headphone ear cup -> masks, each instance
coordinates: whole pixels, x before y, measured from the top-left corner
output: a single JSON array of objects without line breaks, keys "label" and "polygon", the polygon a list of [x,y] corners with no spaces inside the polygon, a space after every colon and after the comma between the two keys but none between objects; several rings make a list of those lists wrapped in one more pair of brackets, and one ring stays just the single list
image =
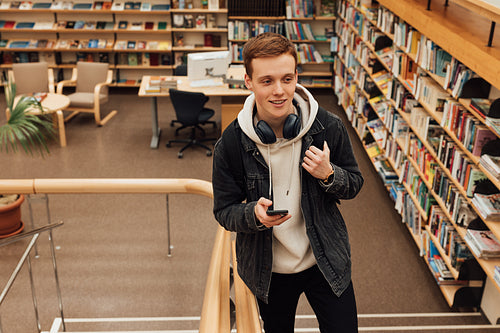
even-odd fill
[{"label": "headphone ear cup", "polygon": [[300,132],[301,124],[300,117],[295,114],[290,114],[285,120],[283,128],[283,137],[286,139],[292,139],[296,137],[299,133]]},{"label": "headphone ear cup", "polygon": [[261,120],[260,120],[255,127],[255,129],[256,133],[264,145],[265,144],[271,144],[275,142],[276,142],[276,137],[273,130],[272,129],[265,121]]}]

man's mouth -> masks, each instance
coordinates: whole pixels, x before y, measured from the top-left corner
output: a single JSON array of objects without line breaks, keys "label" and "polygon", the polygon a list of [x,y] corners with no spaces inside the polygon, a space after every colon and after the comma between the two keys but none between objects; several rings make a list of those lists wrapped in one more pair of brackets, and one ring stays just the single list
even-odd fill
[{"label": "man's mouth", "polygon": [[273,100],[275,101],[270,101],[271,103],[277,105],[282,104],[287,100]]}]

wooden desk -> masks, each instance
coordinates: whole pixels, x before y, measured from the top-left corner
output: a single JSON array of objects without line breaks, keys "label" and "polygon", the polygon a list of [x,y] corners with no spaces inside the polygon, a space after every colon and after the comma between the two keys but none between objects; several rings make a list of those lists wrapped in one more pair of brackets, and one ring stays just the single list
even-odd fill
[{"label": "wooden desk", "polygon": [[[41,102],[44,112],[52,114],[53,118],[54,127],[58,127],[60,143],[61,147],[66,147],[66,139],[64,123],[64,118],[62,110],[69,106],[71,100],[66,96],[61,94],[53,93],[47,93],[47,95]],[[40,115],[41,113],[39,109],[30,110],[30,114]],[[15,105],[21,96],[21,95],[15,97],[14,104]],[[6,112],[8,120],[10,117],[10,113],[7,107]]]},{"label": "wooden desk", "polygon": [[[221,129],[222,131],[229,125],[231,121],[235,119],[238,113],[241,109],[245,98],[252,93],[251,91],[244,89],[230,89],[226,83],[221,86],[201,87],[191,87],[189,82],[186,76],[182,76],[178,77],[173,77],[178,79],[178,85],[177,89],[180,90],[195,92],[201,92],[208,96],[221,96]],[[146,93],[146,89],[149,84],[150,76],[143,76],[142,79],[138,95],[141,97],[151,97],[152,134],[152,138],[150,148],[157,149],[159,145],[159,141],[161,133],[161,129],[158,124],[158,114],[157,97],[168,97],[169,95],[168,91],[156,93]]]}]

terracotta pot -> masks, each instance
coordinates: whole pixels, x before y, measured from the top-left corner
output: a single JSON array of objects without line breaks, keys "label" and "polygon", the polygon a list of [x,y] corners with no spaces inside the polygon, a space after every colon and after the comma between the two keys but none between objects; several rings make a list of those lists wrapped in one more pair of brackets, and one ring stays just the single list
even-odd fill
[{"label": "terracotta pot", "polygon": [[20,207],[24,200],[24,195],[19,195],[18,199],[14,202],[10,204],[4,206],[0,206],[0,236],[9,235],[20,229],[22,225],[21,218],[21,207]]}]

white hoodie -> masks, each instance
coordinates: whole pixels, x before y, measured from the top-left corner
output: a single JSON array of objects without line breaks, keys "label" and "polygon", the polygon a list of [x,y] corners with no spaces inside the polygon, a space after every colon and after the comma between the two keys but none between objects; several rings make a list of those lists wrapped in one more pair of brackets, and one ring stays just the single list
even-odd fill
[{"label": "white hoodie", "polygon": [[306,232],[305,224],[300,205],[301,191],[300,175],[301,163],[300,154],[303,136],[310,128],[316,116],[318,109],[318,103],[305,88],[298,84],[294,96],[300,108],[300,115],[302,124],[300,132],[295,138],[291,139],[278,138],[274,144],[263,144],[255,132],[253,111],[255,103],[255,97],[253,93],[246,100],[242,110],[238,113],[238,122],[243,132],[256,143],[257,147],[264,158],[270,169],[273,193],[273,209],[287,209],[292,217],[282,224],[273,228],[273,272],[287,274],[300,272],[313,266],[316,262]]}]

